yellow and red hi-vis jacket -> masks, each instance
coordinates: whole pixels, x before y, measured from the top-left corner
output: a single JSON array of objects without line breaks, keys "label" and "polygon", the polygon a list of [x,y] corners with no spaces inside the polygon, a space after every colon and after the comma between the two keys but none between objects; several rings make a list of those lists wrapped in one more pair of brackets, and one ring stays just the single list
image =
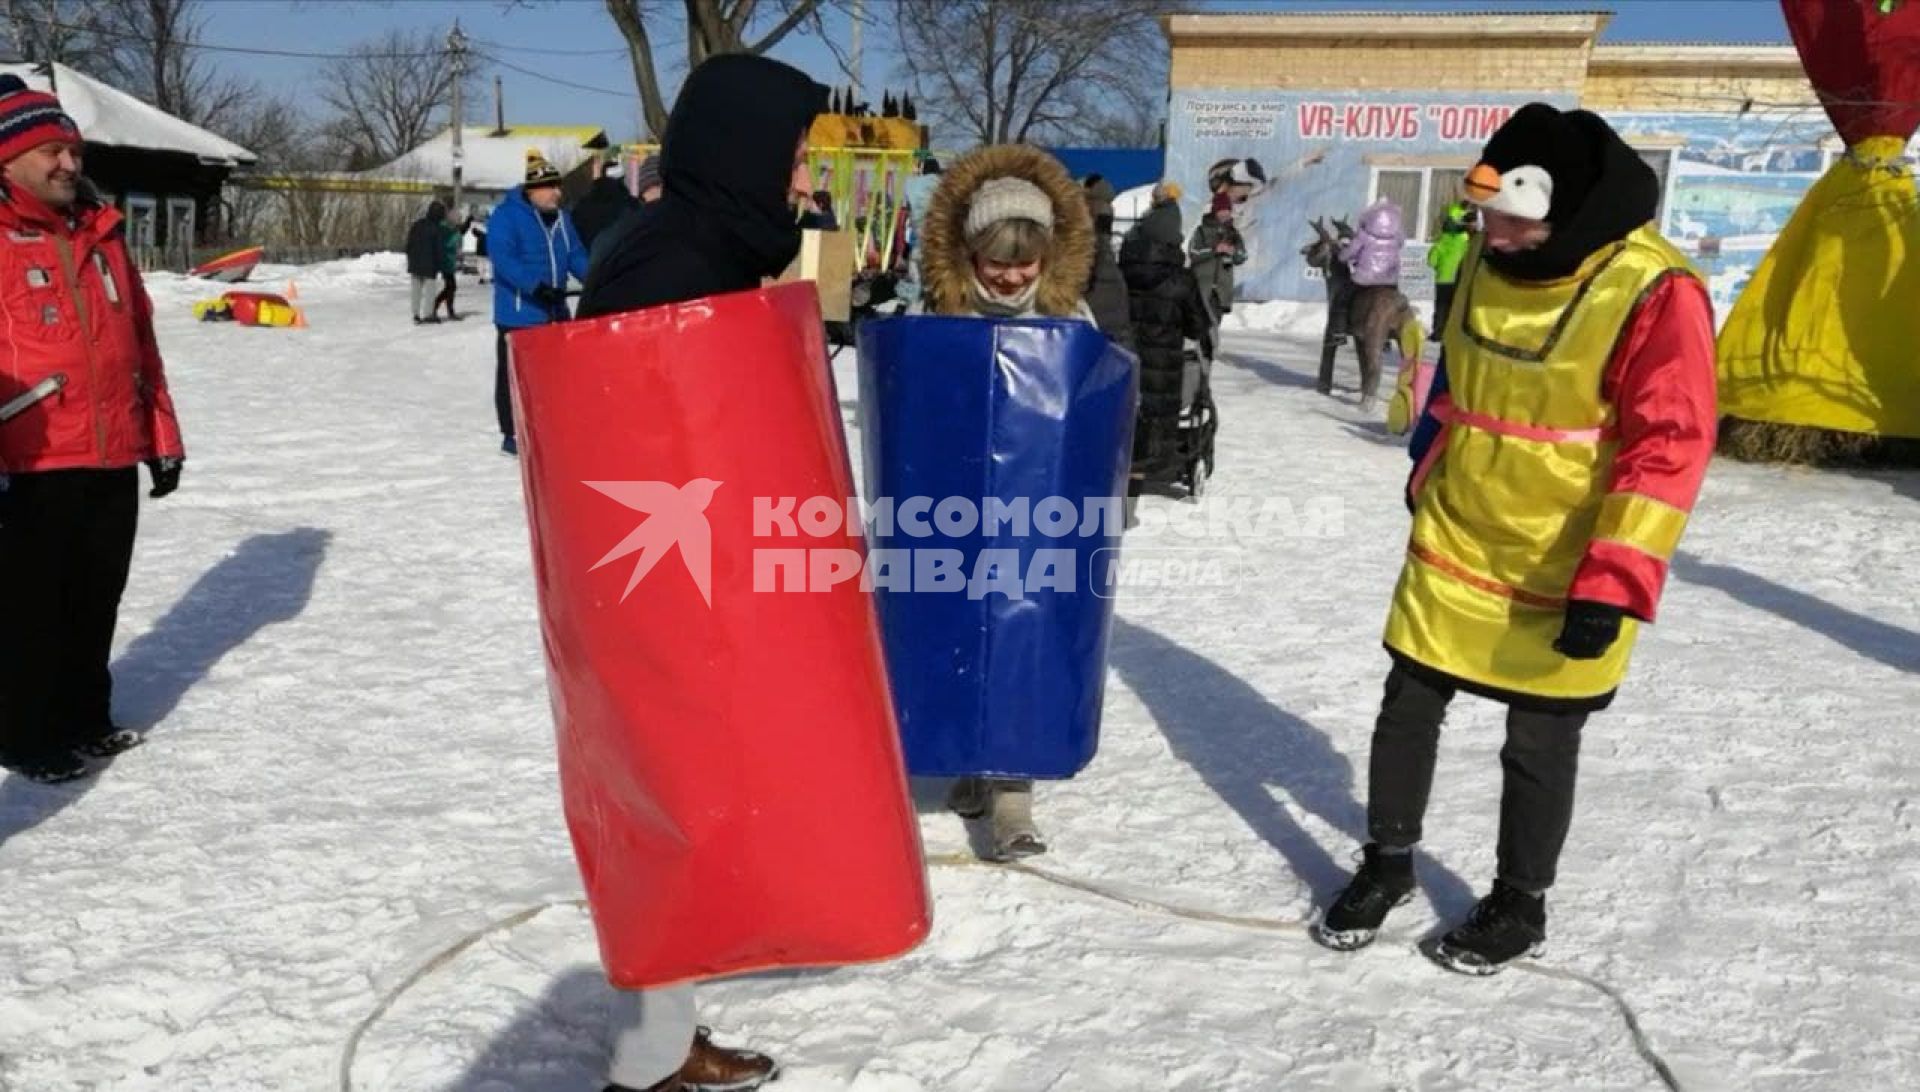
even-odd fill
[{"label": "yellow and red hi-vis jacket", "polygon": [[[1428,409],[1427,443],[1409,488],[1416,510],[1407,556],[1384,637],[1389,650],[1482,692],[1569,701],[1604,700],[1624,677],[1639,622],[1652,622],[1668,569],[1712,456],[1716,429],[1714,340],[1711,307],[1704,286],[1682,255],[1648,226],[1592,256],[1573,277],[1547,284],[1510,281],[1472,254],[1461,276],[1461,295],[1442,334],[1445,367]],[[1629,616],[1615,645],[1598,660],[1573,661],[1553,650],[1569,599],[1617,605]]]}]

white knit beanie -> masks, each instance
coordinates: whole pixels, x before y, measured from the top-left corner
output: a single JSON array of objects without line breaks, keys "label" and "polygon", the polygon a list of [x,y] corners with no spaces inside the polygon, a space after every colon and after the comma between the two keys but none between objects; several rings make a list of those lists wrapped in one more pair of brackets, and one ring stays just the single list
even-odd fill
[{"label": "white knit beanie", "polygon": [[1053,203],[1039,186],[1014,176],[988,179],[978,187],[971,200],[965,225],[965,234],[970,238],[978,236],[996,223],[1007,220],[1026,220],[1037,224],[1051,233],[1054,220]]}]

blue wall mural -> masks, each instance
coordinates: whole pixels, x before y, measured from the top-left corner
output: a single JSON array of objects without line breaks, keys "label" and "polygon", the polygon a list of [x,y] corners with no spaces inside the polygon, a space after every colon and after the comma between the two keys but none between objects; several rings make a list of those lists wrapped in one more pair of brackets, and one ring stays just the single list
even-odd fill
[{"label": "blue wall mural", "polygon": [[[1465,159],[1467,163],[1512,111],[1538,95],[1415,93],[1224,91],[1175,91],[1170,105],[1166,174],[1186,187],[1182,218],[1190,232],[1209,201],[1205,186],[1209,166],[1222,159],[1251,157],[1261,162],[1273,182],[1242,206],[1238,219],[1251,254],[1237,281],[1240,296],[1249,299],[1324,299],[1322,283],[1308,273],[1298,251],[1314,237],[1306,221],[1318,216],[1355,218],[1369,200],[1373,168],[1394,164],[1400,157]],[[1409,246],[1403,266],[1410,295],[1429,293],[1423,247]],[[1565,108],[1574,104],[1567,98],[1554,103]]]}]

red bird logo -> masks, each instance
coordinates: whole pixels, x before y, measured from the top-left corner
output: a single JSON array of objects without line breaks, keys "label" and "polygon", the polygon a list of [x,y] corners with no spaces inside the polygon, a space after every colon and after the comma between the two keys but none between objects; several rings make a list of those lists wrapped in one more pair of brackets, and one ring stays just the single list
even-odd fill
[{"label": "red bird logo", "polygon": [[631,554],[639,554],[621,599],[622,603],[668,552],[678,545],[683,561],[709,608],[711,604],[711,528],[705,512],[722,482],[698,477],[681,486],[655,481],[585,481],[581,483],[644,515],[646,519],[589,569],[593,571]]}]

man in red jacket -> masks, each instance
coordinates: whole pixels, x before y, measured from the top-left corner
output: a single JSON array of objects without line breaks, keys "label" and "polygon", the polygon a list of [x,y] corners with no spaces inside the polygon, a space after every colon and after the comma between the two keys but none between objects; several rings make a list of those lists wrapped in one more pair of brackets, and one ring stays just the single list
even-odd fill
[{"label": "man in red jacket", "polygon": [[0,78],[0,250],[0,404],[32,392],[45,394],[0,427],[0,578],[0,765],[43,784],[84,777],[87,758],[107,758],[140,743],[140,736],[111,722],[109,659],[119,603],[128,576],[137,519],[137,464],[148,464],[155,498],[177,488],[184,451],[152,326],[151,305],[124,244],[121,214],[83,191],[81,134],[56,99],[9,75]]}]

